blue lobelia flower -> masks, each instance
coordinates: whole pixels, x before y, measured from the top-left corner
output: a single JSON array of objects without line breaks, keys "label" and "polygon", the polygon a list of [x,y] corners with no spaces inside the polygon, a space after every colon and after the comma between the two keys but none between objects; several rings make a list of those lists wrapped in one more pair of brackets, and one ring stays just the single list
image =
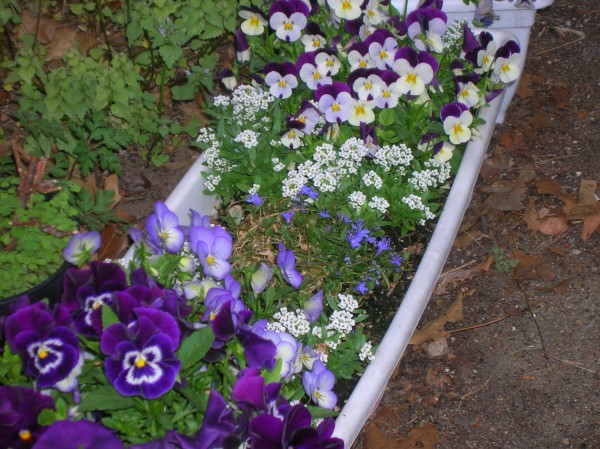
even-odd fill
[{"label": "blue lobelia flower", "polygon": [[321,361],[315,361],[313,365],[312,371],[304,371],[302,379],[302,383],[305,391],[318,406],[327,409],[332,410],[335,406],[337,402],[337,396],[332,390],[335,382],[335,378],[334,374],[327,370]]},{"label": "blue lobelia flower", "polygon": [[293,288],[298,289],[302,283],[303,279],[302,275],[295,269],[295,256],[293,250],[285,250],[284,244],[280,243],[278,244],[279,252],[276,259],[278,267],[282,276]]},{"label": "blue lobelia flower", "polygon": [[38,424],[38,416],[41,411],[45,409],[55,409],[54,402],[51,397],[23,387],[13,386],[0,386],[0,447],[5,448],[23,449],[32,447],[45,429]]},{"label": "blue lobelia flower", "polygon": [[35,445],[35,449],[124,449],[124,445],[114,433],[100,424],[90,421],[82,420],[80,421],[58,421],[52,424],[39,439]]},{"label": "blue lobelia flower", "polygon": [[180,331],[176,321],[170,314],[154,309],[141,307],[134,310],[139,319],[127,325],[118,322],[105,329],[100,340],[100,348],[103,353],[108,356],[105,362],[105,372],[109,381],[122,396],[130,396],[139,395],[147,399],[155,399],[169,391],[174,385],[180,366],[180,362],[175,355],[180,339]]},{"label": "blue lobelia flower", "polygon": [[5,327],[5,335],[12,352],[18,353],[23,361],[25,374],[34,377],[39,388],[57,388],[63,391],[72,391],[77,385],[76,376],[80,373],[83,362],[77,337],[69,327],[70,323],[70,318],[64,308],[57,306],[54,317],[46,305],[41,302],[22,308],[6,318]]},{"label": "blue lobelia flower", "polygon": [[173,212],[169,210],[165,204],[161,202],[155,203],[154,212],[148,219],[146,223],[146,228],[150,241],[155,245],[165,249],[168,253],[178,253],[182,246],[185,240],[185,233],[179,226],[177,215]]},{"label": "blue lobelia flower", "polygon": [[219,226],[215,226],[211,228],[199,227],[192,227],[189,232],[190,248],[197,254],[204,271],[204,275],[210,276],[218,280],[223,280],[227,274],[231,271],[231,266],[227,259],[231,256],[233,245],[233,241],[231,235],[223,228]]}]

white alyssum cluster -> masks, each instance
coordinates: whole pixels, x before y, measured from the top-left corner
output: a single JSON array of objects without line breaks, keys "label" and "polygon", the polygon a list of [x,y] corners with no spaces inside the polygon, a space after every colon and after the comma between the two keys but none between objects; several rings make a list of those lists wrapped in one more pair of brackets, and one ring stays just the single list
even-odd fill
[{"label": "white alyssum cluster", "polygon": [[463,34],[464,25],[467,24],[472,31],[471,23],[463,19],[457,19],[452,25],[448,26],[442,38],[443,43],[445,48],[451,47],[457,45],[461,41]]},{"label": "white alyssum cluster", "polygon": [[358,213],[365,202],[366,200],[366,195],[363,193],[359,191],[354,191],[349,195],[348,199],[351,205]]},{"label": "white alyssum cluster", "polygon": [[272,162],[274,166],[273,169],[275,172],[279,172],[285,169],[285,164],[282,163],[279,159],[280,158],[272,158]]},{"label": "white alyssum cluster", "polygon": [[[220,156],[220,152],[221,144],[212,128],[207,127],[200,129],[197,139],[198,142],[206,144],[208,146],[204,153],[203,153],[208,167],[214,171],[223,173],[231,169],[232,165],[225,159]],[[213,178],[212,182],[209,178],[209,184],[208,188],[212,191],[221,179],[219,178],[216,183]],[[213,189],[209,188],[212,184]]]},{"label": "white alyssum cluster", "polygon": [[376,196],[373,196],[367,205],[371,208],[377,210],[383,214],[385,214],[390,205],[388,201],[384,198]]},{"label": "white alyssum cluster", "polygon": [[261,111],[266,111],[275,98],[267,91],[265,91],[260,88],[248,85],[240,85],[232,92],[231,103],[233,107],[233,116],[238,118],[238,122],[241,126],[250,123],[254,123],[258,121],[257,116]]},{"label": "white alyssum cluster", "polygon": [[248,193],[249,195],[253,195],[257,193],[259,191],[260,187],[260,185],[258,184],[253,184],[252,188],[249,189]]},{"label": "white alyssum cluster", "polygon": [[304,311],[299,309],[295,311],[288,311],[286,307],[284,307],[272,316],[276,321],[267,324],[267,329],[277,332],[288,332],[296,338],[308,334],[311,330],[311,326]]},{"label": "white alyssum cluster", "polygon": [[449,163],[438,164],[432,159],[424,163],[425,169],[418,171],[414,171],[408,181],[417,190],[422,191],[426,191],[431,188],[435,188],[445,183],[450,178],[451,172],[451,167]]},{"label": "white alyssum cluster", "polygon": [[383,183],[382,178],[374,171],[372,170],[367,173],[363,175],[362,179],[364,184],[367,186],[373,186],[377,189],[380,189],[382,187]]},{"label": "white alyssum cluster", "polygon": [[228,107],[230,104],[230,99],[228,96],[222,95],[218,95],[213,98],[213,105],[216,107]]},{"label": "white alyssum cluster", "polygon": [[258,144],[258,139],[259,135],[257,132],[250,130],[244,130],[238,134],[234,139],[235,142],[242,143],[246,149],[250,149],[256,147]]},{"label": "white alyssum cluster", "polygon": [[345,141],[337,151],[331,144],[327,143],[322,144],[317,147],[311,159],[305,161],[296,167],[290,169],[282,184],[282,192],[285,197],[294,198],[303,186],[312,180],[312,184],[319,192],[335,192],[344,177],[357,174],[361,163],[368,152],[368,148],[362,140],[353,137]]},{"label": "white alyssum cluster", "polygon": [[[427,219],[431,219],[435,218],[435,216],[428,207],[423,204],[421,197],[414,194],[412,194],[407,197],[402,198],[402,202],[406,204],[413,210],[421,210],[424,212]],[[421,221],[420,224],[424,224]]]},{"label": "white alyssum cluster", "polygon": [[[356,324],[353,315],[353,311],[358,308],[358,302],[350,295],[338,294],[339,301],[338,304],[340,310],[334,311],[329,318],[329,323],[326,328],[328,332],[328,336],[332,336],[336,333],[340,334],[341,338],[350,333]],[[337,342],[334,342],[336,347],[339,343],[339,339]],[[331,341],[326,343],[330,346]]]},{"label": "white alyssum cluster", "polygon": [[220,175],[208,174],[204,183],[204,185],[209,191],[213,192],[221,181],[221,177]]},{"label": "white alyssum cluster", "polygon": [[375,358],[372,352],[372,345],[370,341],[367,341],[361,348],[359,355],[359,359],[362,361],[369,360],[367,361],[371,361]]},{"label": "white alyssum cluster", "polygon": [[408,167],[414,158],[412,150],[404,144],[397,145],[386,145],[377,149],[373,158],[374,163],[380,165],[387,172],[394,168],[402,175],[404,175],[406,171],[406,167]]}]

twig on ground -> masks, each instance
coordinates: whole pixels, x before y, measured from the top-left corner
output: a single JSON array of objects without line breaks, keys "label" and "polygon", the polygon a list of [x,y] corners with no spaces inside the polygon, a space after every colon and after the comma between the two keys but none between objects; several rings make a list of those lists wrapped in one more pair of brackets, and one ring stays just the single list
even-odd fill
[{"label": "twig on ground", "polygon": [[462,402],[469,397],[474,395],[476,394],[487,386],[495,374],[495,372],[493,372],[484,383],[471,390],[465,394],[466,395],[461,396],[459,404],[459,410],[462,406]]},{"label": "twig on ground", "polygon": [[525,301],[527,310],[530,314],[537,329],[537,332],[540,340],[541,346],[542,351],[547,361],[548,365],[550,364],[550,360],[546,351],[545,345],[541,329],[538,323],[534,313],[529,302],[529,298],[523,289],[518,281],[516,281],[517,288],[523,296]]},{"label": "twig on ground", "polygon": [[586,35],[583,31],[575,30],[570,28],[562,27],[555,26],[557,27],[551,27],[560,32],[570,32],[580,36],[576,39],[568,42],[555,47],[538,52],[535,56],[538,56],[551,51],[570,45],[576,43],[585,39]]}]

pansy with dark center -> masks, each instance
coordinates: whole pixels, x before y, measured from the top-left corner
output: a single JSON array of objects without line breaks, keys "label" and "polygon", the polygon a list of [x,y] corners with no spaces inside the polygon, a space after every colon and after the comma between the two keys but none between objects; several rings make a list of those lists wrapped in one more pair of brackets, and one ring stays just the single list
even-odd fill
[{"label": "pansy with dark center", "polygon": [[121,323],[116,323],[106,328],[100,341],[100,348],[103,353],[108,356],[105,361],[105,370],[108,380],[121,395],[126,396],[138,395],[148,399],[154,399],[163,395],[173,387],[181,363],[175,355],[180,339],[180,331],[174,318],[169,314],[161,311],[148,308],[137,308],[134,312],[139,318],[127,326]]},{"label": "pansy with dark center", "polygon": [[22,308],[6,318],[5,327],[6,338],[12,352],[19,354],[23,361],[24,373],[35,378],[38,387],[43,388],[55,387],[65,391],[72,391],[77,384],[76,376],[80,371],[82,363],[82,358],[77,337],[69,327],[70,321],[67,313],[62,307],[58,306],[54,315],[50,311],[42,302]]},{"label": "pansy with dark center", "polygon": [[38,417],[40,412],[45,409],[55,409],[54,402],[51,397],[24,387],[14,386],[0,386],[0,447],[4,448],[23,449],[32,447],[39,437],[43,432],[46,429],[38,424]]},{"label": "pansy with dark center", "polygon": [[414,96],[418,96],[424,93],[427,85],[433,82],[436,73],[439,67],[438,63],[432,55],[424,51],[417,53],[412,47],[402,47],[396,52],[393,67],[394,72],[398,74],[399,78],[396,82],[397,90],[404,94],[408,94]]}]

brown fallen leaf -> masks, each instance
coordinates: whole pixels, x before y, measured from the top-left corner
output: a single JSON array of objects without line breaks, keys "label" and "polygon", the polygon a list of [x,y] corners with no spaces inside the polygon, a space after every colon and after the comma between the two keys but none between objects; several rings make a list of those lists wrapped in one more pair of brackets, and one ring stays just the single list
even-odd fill
[{"label": "brown fallen leaf", "polygon": [[57,23],[53,20],[41,17],[39,19],[35,16],[31,16],[26,9],[23,9],[20,16],[20,23],[17,29],[17,36],[20,37],[25,34],[35,35],[37,29],[37,34],[36,36],[39,43],[44,44],[50,43],[56,30]]},{"label": "brown fallen leaf", "polygon": [[115,174],[111,174],[104,179],[104,191],[110,191],[114,192],[113,200],[110,208],[112,209],[121,201],[122,197],[119,192],[119,177]]},{"label": "brown fallen leaf", "polygon": [[[440,441],[440,437],[436,428],[431,423],[427,423],[422,426],[415,428],[409,433],[407,437],[398,439],[390,437],[384,434],[376,425],[372,424],[366,429],[364,434],[363,449],[411,449],[418,447],[425,449],[435,449],[436,444]],[[415,444],[420,444],[419,446],[415,446]]]},{"label": "brown fallen leaf", "polygon": [[581,237],[583,241],[587,241],[591,236],[595,232],[600,228],[600,202],[596,198],[597,181],[589,180],[582,180],[580,185],[579,194],[575,203],[570,197],[558,196],[565,203],[564,210],[569,220],[583,220],[583,227]]},{"label": "brown fallen leaf", "polygon": [[516,93],[519,97],[524,98],[528,98],[533,96],[532,81],[532,77],[530,73],[523,73],[519,82],[518,87]]},{"label": "brown fallen leaf", "polygon": [[126,234],[120,234],[116,225],[110,223],[104,227],[100,233],[102,243],[98,253],[98,260],[113,259],[118,259],[129,246],[129,236]]},{"label": "brown fallen leaf", "polygon": [[517,179],[512,181],[499,181],[489,186],[482,187],[482,190],[490,193],[484,204],[502,211],[514,211],[524,209],[520,199],[526,192],[528,183],[535,179],[535,171],[533,167],[524,167],[521,171]]},{"label": "brown fallen leaf", "polygon": [[434,291],[434,295],[438,295],[444,293],[448,284],[462,282],[472,278],[474,276],[489,271],[494,259],[492,255],[488,255],[485,260],[474,266],[467,268],[464,266],[445,271],[439,277],[436,287]]},{"label": "brown fallen leaf", "polygon": [[537,279],[551,280],[555,279],[556,275],[550,268],[548,264],[544,260],[542,256],[532,255],[527,254],[519,250],[517,250],[511,255],[519,261],[519,263],[516,267],[514,273],[513,278],[517,280],[526,279],[532,280]]},{"label": "brown fallen leaf", "polygon": [[560,295],[565,294],[568,289],[571,283],[571,279],[565,279],[558,284],[553,286],[547,287],[537,287],[536,290],[538,291],[558,294]]},{"label": "brown fallen leaf", "polygon": [[507,149],[501,146],[498,146],[491,157],[484,160],[480,171],[480,175],[486,183],[491,181],[503,173],[510,167],[511,159]]},{"label": "brown fallen leaf", "polygon": [[460,291],[455,300],[446,311],[446,312],[437,318],[427,323],[420,329],[415,330],[409,342],[409,344],[418,346],[430,340],[436,340],[446,335],[446,331],[444,329],[445,323],[454,323],[462,320],[463,318],[462,305],[465,294]]},{"label": "brown fallen leaf", "polygon": [[570,227],[567,222],[566,217],[562,216],[548,216],[539,221],[538,230],[544,234],[552,236],[556,236],[568,231]]},{"label": "brown fallen leaf", "polygon": [[535,180],[535,184],[538,194],[559,194],[563,193],[563,189],[557,181],[547,178],[539,178]]}]

